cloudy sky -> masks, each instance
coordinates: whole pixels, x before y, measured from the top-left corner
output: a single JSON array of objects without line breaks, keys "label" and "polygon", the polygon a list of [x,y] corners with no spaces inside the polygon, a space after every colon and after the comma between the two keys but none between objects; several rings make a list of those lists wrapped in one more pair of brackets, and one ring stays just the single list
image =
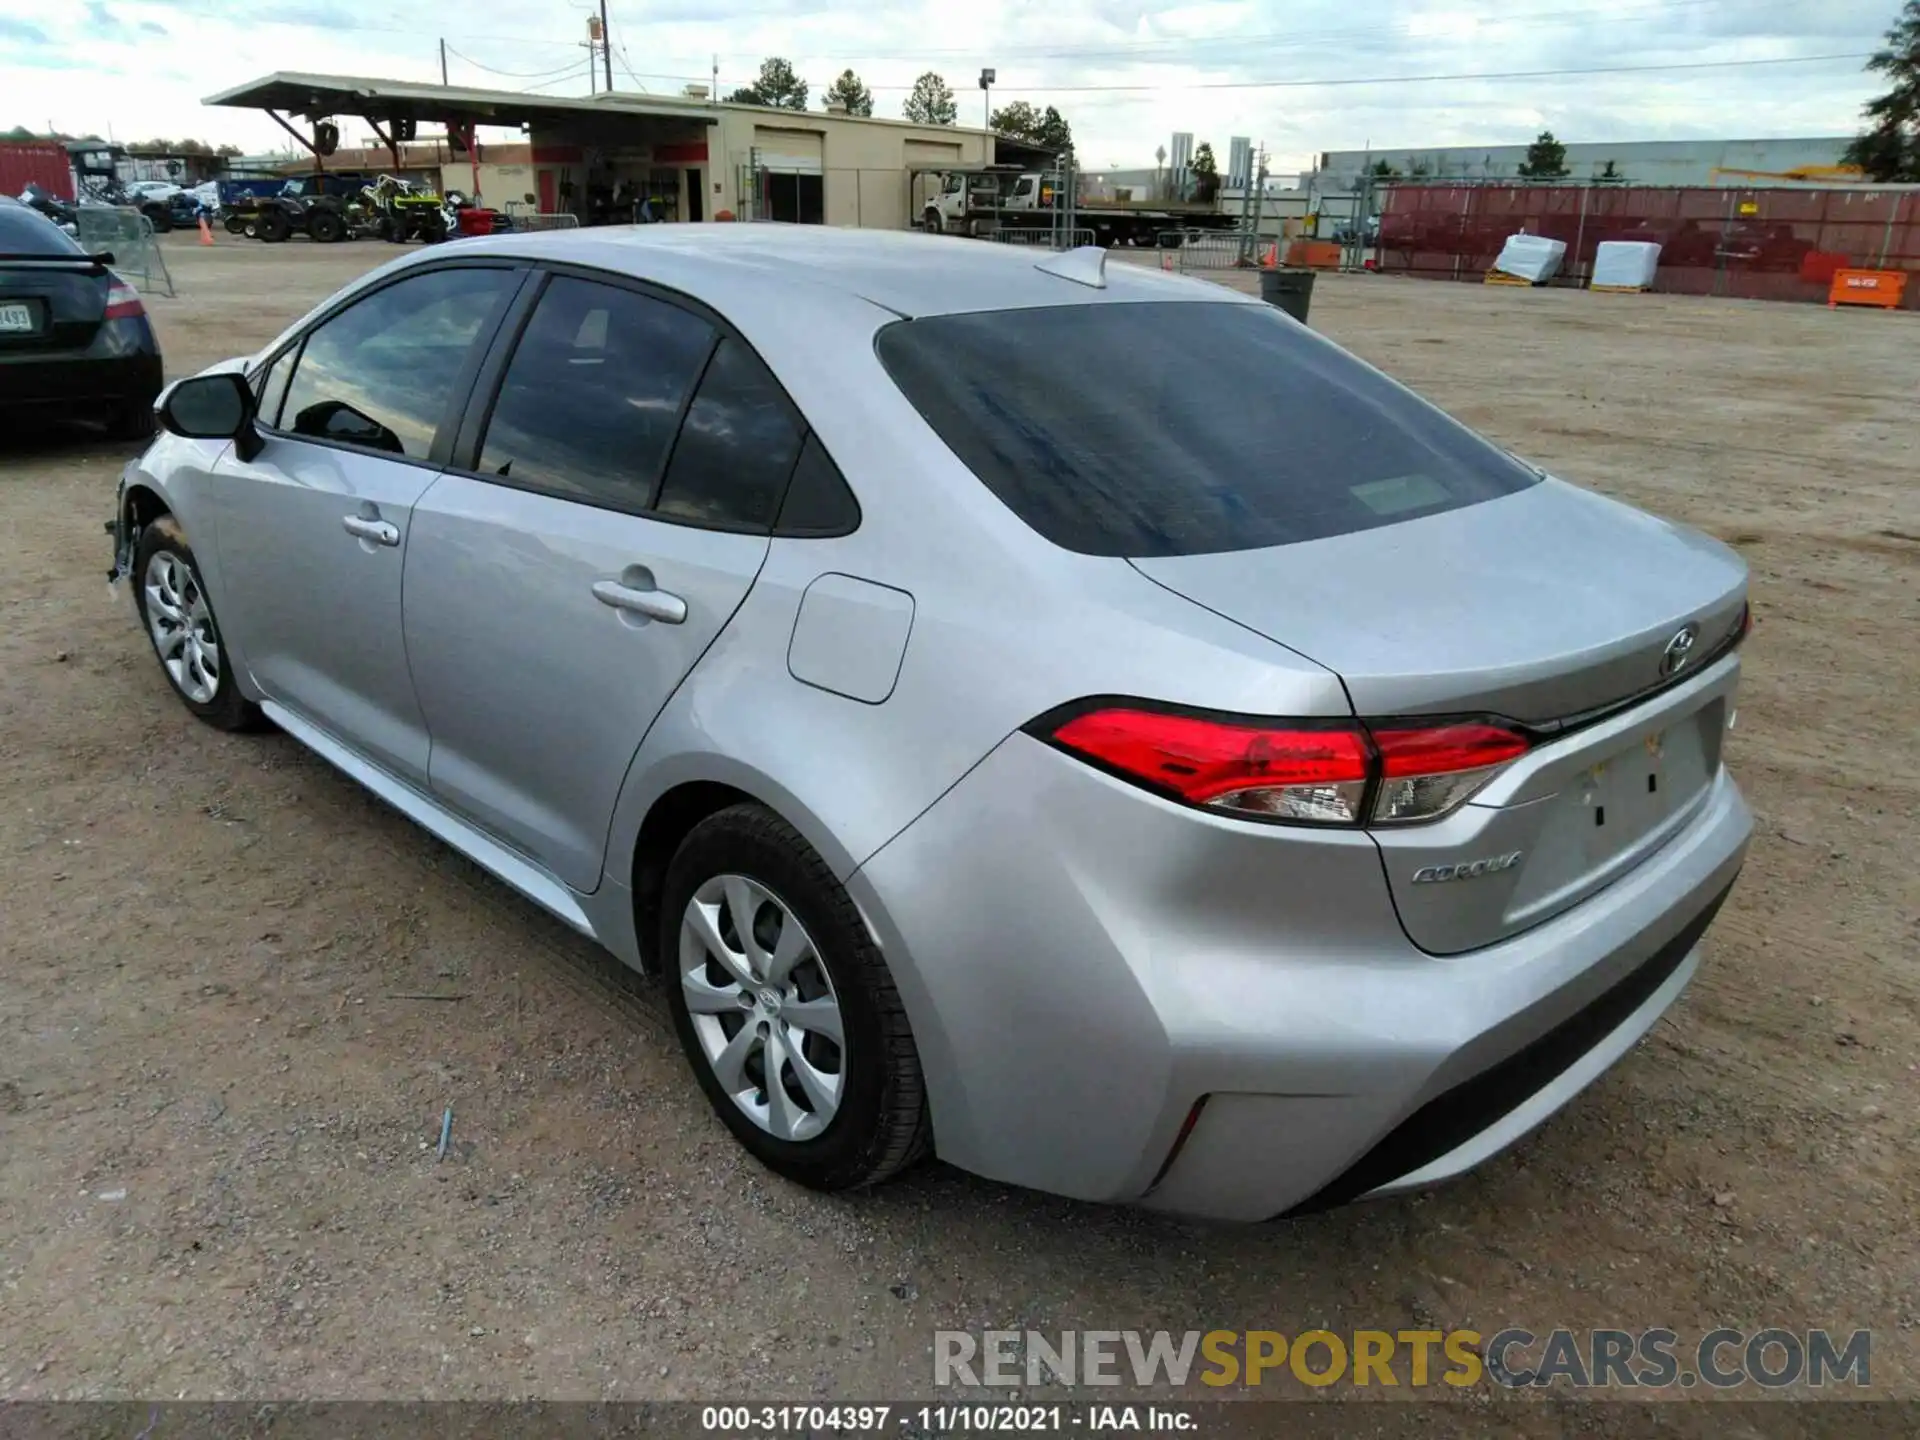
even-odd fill
[{"label": "cloudy sky", "polygon": [[[763,55],[787,55],[818,93],[847,65],[874,89],[877,115],[896,115],[916,74],[939,70],[959,95],[962,123],[980,123],[979,67],[997,67],[995,98],[1057,104],[1072,124],[1086,165],[1146,165],[1173,130],[1191,130],[1224,153],[1228,136],[1245,133],[1268,145],[1277,174],[1304,167],[1317,150],[1524,142],[1545,126],[1567,141],[1850,134],[1873,85],[1859,64],[1894,18],[1898,0],[1381,0],[961,0],[921,4],[868,0],[609,0],[616,88],[673,93],[717,64],[723,89],[751,79]],[[189,136],[256,149],[280,148],[286,138],[258,113],[201,107],[203,96],[277,69],[434,80],[444,37],[453,83],[585,95],[587,0],[469,0],[443,7],[372,7],[341,0],[0,0],[0,125],[110,132],[118,140]],[[1708,64],[1716,68],[1567,73]]]}]

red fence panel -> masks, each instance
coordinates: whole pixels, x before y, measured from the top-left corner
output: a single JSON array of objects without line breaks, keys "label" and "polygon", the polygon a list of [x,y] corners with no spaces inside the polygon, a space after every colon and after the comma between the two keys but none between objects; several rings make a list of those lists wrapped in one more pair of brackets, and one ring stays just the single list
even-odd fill
[{"label": "red fence panel", "polygon": [[[1424,277],[1479,280],[1491,269],[1508,235],[1523,232],[1561,240],[1569,247],[1560,283],[1583,284],[1603,241],[1651,241],[1662,246],[1655,291],[1824,302],[1835,268],[1920,270],[1920,193],[1902,188],[1807,189],[1432,183],[1393,183],[1380,187],[1381,269]],[[1920,284],[1910,284],[1905,304],[1920,309]]]}]

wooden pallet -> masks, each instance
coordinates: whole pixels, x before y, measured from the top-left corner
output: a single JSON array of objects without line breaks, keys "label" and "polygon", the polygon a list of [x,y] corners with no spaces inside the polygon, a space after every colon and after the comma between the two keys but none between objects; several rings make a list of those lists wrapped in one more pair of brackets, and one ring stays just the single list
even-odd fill
[{"label": "wooden pallet", "polygon": [[1534,288],[1534,283],[1523,278],[1509,275],[1495,270],[1489,270],[1485,275],[1484,284],[1529,288]]},{"label": "wooden pallet", "polygon": [[1611,285],[1593,284],[1588,287],[1591,292],[1617,294],[1650,293],[1650,286]]}]

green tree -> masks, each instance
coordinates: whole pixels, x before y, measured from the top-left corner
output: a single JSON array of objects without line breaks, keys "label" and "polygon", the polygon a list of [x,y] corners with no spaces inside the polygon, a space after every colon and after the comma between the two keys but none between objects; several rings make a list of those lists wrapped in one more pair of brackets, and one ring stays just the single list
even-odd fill
[{"label": "green tree", "polygon": [[873,109],[873,98],[871,92],[851,68],[844,69],[825,93],[824,100],[830,107],[835,101],[843,104],[848,115],[871,117]]},{"label": "green tree", "polygon": [[1024,139],[1035,139],[1041,118],[1039,112],[1026,101],[1015,101],[992,111],[989,117],[989,128],[998,133]]},{"label": "green tree", "polygon": [[16,125],[6,132],[0,138],[10,142],[21,142],[30,141],[42,138],[39,134],[23,126]]},{"label": "green tree", "polygon": [[1196,180],[1196,200],[1202,203],[1211,203],[1216,198],[1220,183],[1216,158],[1209,142],[1201,141],[1194,154],[1191,167]]},{"label": "green tree", "polygon": [[1037,141],[1058,154],[1072,149],[1072,137],[1070,127],[1055,107],[1048,105],[1042,113]]},{"label": "green tree", "polygon": [[1565,162],[1565,146],[1557,141],[1550,130],[1543,130],[1533,143],[1529,145],[1526,158],[1518,168],[1519,177],[1531,179],[1560,179],[1570,174]]},{"label": "green tree", "polygon": [[953,125],[957,120],[957,105],[952,90],[940,75],[934,72],[926,72],[916,79],[902,112],[905,119],[922,124]]},{"label": "green tree", "polygon": [[1384,158],[1375,162],[1370,168],[1367,173],[1375,179],[1388,180],[1399,178],[1400,172]]},{"label": "green tree", "polygon": [[1906,183],[1920,181],[1920,0],[1907,0],[1897,20],[1886,33],[1884,46],[1869,59],[1866,68],[1886,77],[1892,84],[1888,92],[1868,102],[1862,111],[1869,125],[1843,152],[1843,163],[1859,166],[1872,181],[1883,183]]},{"label": "green tree", "polygon": [[1071,148],[1072,140],[1070,127],[1054,106],[1048,106],[1042,111],[1025,101],[1014,101],[990,113],[989,128],[999,133],[1026,140],[1058,153]]},{"label": "green tree", "polygon": [[798,77],[789,61],[781,57],[770,57],[762,62],[758,77],[752,85],[735,89],[727,98],[730,103],[749,104],[796,110],[806,110],[809,90],[807,83]]}]

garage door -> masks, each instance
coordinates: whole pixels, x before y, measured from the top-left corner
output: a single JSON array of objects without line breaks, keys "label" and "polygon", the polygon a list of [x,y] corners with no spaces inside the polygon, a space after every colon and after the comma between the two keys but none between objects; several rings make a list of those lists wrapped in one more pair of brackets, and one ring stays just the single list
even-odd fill
[{"label": "garage door", "polygon": [[823,137],[820,132],[783,129],[769,126],[755,126],[753,143],[762,170],[780,172],[819,175],[823,169]]}]

